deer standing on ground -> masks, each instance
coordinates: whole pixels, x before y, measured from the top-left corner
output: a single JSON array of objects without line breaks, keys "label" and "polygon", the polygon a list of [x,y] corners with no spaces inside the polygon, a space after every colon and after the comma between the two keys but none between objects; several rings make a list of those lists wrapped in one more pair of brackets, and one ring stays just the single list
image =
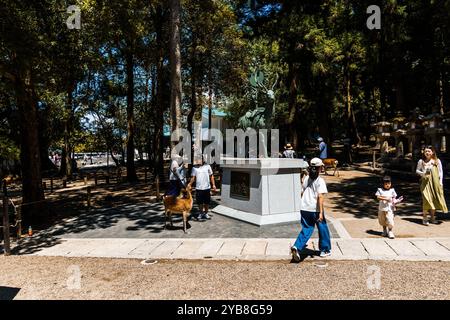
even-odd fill
[{"label": "deer standing on ground", "polygon": [[171,227],[172,225],[173,227],[172,214],[181,214],[183,219],[183,230],[186,234],[187,224],[187,220],[189,216],[193,206],[193,200],[191,192],[191,187],[187,186],[187,188],[181,191],[186,192],[186,196],[184,198],[180,198],[175,196],[164,196],[163,201],[165,209],[165,228],[167,228],[167,218],[169,218]]}]

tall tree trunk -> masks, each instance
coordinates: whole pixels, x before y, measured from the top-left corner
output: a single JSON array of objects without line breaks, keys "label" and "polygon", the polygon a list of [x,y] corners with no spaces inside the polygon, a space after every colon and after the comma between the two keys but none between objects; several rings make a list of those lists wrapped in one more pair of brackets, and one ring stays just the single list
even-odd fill
[{"label": "tall tree trunk", "polygon": [[38,120],[39,128],[38,130],[39,134],[40,158],[41,158],[41,169],[43,172],[48,171],[57,171],[56,165],[50,160],[49,156],[50,138],[48,134],[48,127],[50,110],[48,105],[46,108],[39,113],[39,122]]},{"label": "tall tree trunk", "polygon": [[347,74],[345,78],[346,97],[345,102],[346,100],[346,114],[348,126],[347,125],[348,132],[348,136],[354,143],[354,138],[353,133],[354,133],[351,121],[351,110],[352,112],[351,103],[351,81],[348,74]]},{"label": "tall tree trunk", "polygon": [[127,144],[126,142],[127,156],[126,166],[127,168],[127,182],[136,182],[138,179],[136,173],[135,165],[134,160],[135,156],[134,137],[135,133],[134,112],[134,69],[133,54],[132,50],[127,50],[126,57],[126,63],[127,85]]},{"label": "tall tree trunk", "polygon": [[155,156],[153,176],[159,176],[161,180],[163,177],[164,161],[163,156],[164,112],[164,57],[164,36],[163,32],[164,12],[161,5],[157,7],[156,14],[156,38],[158,54],[158,58],[156,66],[156,110],[155,131],[153,143]]},{"label": "tall tree trunk", "polygon": [[[211,82],[211,78],[209,79],[208,90],[208,135],[207,137],[210,142],[212,138],[211,134],[212,124],[212,119],[213,99],[213,91]],[[203,146],[201,146],[201,151],[203,155]]]},{"label": "tall tree trunk", "polygon": [[[395,98],[396,104],[395,109],[396,113],[401,111],[406,116],[409,111],[407,107],[404,102],[404,81],[402,78],[403,70],[401,61],[396,63],[393,72],[393,86],[395,90]],[[398,44],[394,44],[393,47],[393,54],[395,57],[399,57],[403,54],[402,50]]]},{"label": "tall tree trunk", "polygon": [[[211,83],[209,83],[208,88],[208,129],[211,130],[212,128],[212,117],[213,99],[213,93]],[[209,133],[208,138],[210,138],[210,134]]]},{"label": "tall tree trunk", "polygon": [[[155,162],[155,156],[154,149],[155,151],[154,141],[154,137],[156,129],[156,119],[153,115],[148,117],[151,124],[149,128],[145,131],[146,133],[146,138],[145,149],[148,155],[147,159],[150,170],[153,170],[150,168],[154,168]],[[150,97],[148,103],[148,107],[146,112],[150,114],[156,110],[156,84],[157,78],[156,67],[157,66],[153,65],[149,67],[150,81],[151,85],[150,92]]]},{"label": "tall tree trunk", "polygon": [[380,100],[380,114],[383,118],[387,113],[386,98],[386,77],[385,73],[384,56],[385,50],[384,52],[385,35],[383,30],[385,29],[381,28],[380,33],[379,52],[378,50],[379,58],[379,66],[380,74],[379,78]]},{"label": "tall tree trunk", "polygon": [[[110,144],[107,144],[107,148],[110,155],[112,159],[116,166],[117,167],[121,166],[120,165],[120,161],[114,156],[114,153],[112,149],[109,145]],[[109,174],[109,167],[107,169]]]},{"label": "tall tree trunk", "polygon": [[170,21],[171,25],[170,40],[170,53],[171,75],[171,125],[172,131],[181,127],[181,106],[182,92],[181,71],[180,26],[180,0],[170,0],[170,5],[171,17]]},{"label": "tall tree trunk", "polygon": [[344,71],[345,91],[346,97],[345,102],[346,100],[346,114],[348,126],[348,137],[353,141],[351,142],[358,145],[362,142],[358,132],[355,115],[353,109],[352,105],[351,86],[351,82],[350,73],[347,66]]},{"label": "tall tree trunk", "polygon": [[440,113],[442,116],[445,112],[444,99],[444,92],[443,79],[443,75],[442,70],[440,70],[438,83],[439,91],[439,107]]},{"label": "tall tree trunk", "polygon": [[[193,48],[191,56],[191,93],[190,102],[191,108],[187,117],[187,124],[189,133],[192,138],[193,136],[193,120],[195,113],[197,110],[197,81],[196,77],[197,75],[196,52],[195,48],[196,44],[195,37],[193,43]],[[191,138],[191,147],[190,149],[191,159],[193,159],[193,148],[195,141]]]},{"label": "tall tree trunk", "polygon": [[294,148],[298,148],[298,138],[297,127],[298,111],[297,104],[298,82],[298,78],[297,71],[292,62],[290,62],[288,66],[289,70],[288,71],[289,95],[288,101],[289,115],[288,120],[287,118],[287,123],[289,130],[290,141],[289,142],[293,144]]},{"label": "tall tree trunk", "polygon": [[17,76],[16,83],[16,97],[20,117],[21,145],[22,188],[22,213],[23,225],[34,224],[38,223],[47,216],[48,210],[42,186],[41,164],[39,143],[38,124],[38,103],[35,94],[31,77],[29,73],[22,79]]},{"label": "tall tree trunk", "polygon": [[60,175],[71,179],[73,171],[72,168],[71,152],[70,137],[72,131],[73,105],[73,90],[71,86],[67,91],[67,101],[66,110],[67,114],[65,115],[64,124],[64,144],[62,152],[60,172]]},{"label": "tall tree trunk", "polygon": [[401,79],[397,79],[395,84],[394,84],[396,100],[396,108],[397,112],[401,112],[403,115],[407,115],[407,113],[409,110],[407,108],[405,109],[404,97],[402,80]]},{"label": "tall tree trunk", "polygon": [[323,79],[319,79],[316,83],[318,96],[317,101],[318,105],[317,112],[317,117],[319,129],[319,134],[325,141],[329,145],[328,149],[330,152],[331,132],[332,128],[330,116],[331,115],[330,108],[331,104],[326,93],[327,87],[322,84],[326,81]]}]

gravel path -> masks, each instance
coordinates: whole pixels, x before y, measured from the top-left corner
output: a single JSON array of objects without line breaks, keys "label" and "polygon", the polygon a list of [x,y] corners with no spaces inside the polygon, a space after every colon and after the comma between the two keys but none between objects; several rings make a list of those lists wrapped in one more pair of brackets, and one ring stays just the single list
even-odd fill
[{"label": "gravel path", "polygon": [[[126,259],[115,259],[14,256],[0,256],[0,299],[91,299],[446,299],[450,299],[450,263],[446,262],[322,261],[293,264],[288,261],[262,262],[188,261],[160,261],[152,265],[142,265],[140,260]],[[378,267],[381,274],[380,289],[367,289],[367,278],[376,272]],[[76,289],[78,281],[75,276],[79,269],[81,276],[80,288]]]}]

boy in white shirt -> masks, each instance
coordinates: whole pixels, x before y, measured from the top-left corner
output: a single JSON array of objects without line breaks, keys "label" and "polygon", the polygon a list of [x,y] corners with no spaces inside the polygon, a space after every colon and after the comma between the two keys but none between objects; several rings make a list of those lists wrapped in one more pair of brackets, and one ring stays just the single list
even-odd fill
[{"label": "boy in white shirt", "polygon": [[191,175],[191,179],[189,185],[192,189],[192,184],[196,181],[196,200],[198,205],[201,212],[197,217],[192,216],[198,220],[206,220],[211,218],[208,213],[211,196],[211,185],[213,190],[215,193],[216,188],[212,169],[210,165],[203,160],[201,166],[195,167],[192,170]]},{"label": "boy in white shirt", "polygon": [[393,231],[394,223],[394,218],[395,204],[400,202],[403,198],[401,197],[397,200],[397,195],[394,188],[391,188],[392,185],[390,176],[384,176],[383,179],[383,187],[377,189],[376,196],[379,201],[378,216],[378,220],[380,224],[383,228],[383,236],[388,237],[391,239],[395,238]]}]

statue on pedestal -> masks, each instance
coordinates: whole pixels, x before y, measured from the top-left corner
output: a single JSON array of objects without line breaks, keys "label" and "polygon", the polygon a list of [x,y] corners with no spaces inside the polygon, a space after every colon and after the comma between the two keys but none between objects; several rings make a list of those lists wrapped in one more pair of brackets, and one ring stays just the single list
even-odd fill
[{"label": "statue on pedestal", "polygon": [[[251,91],[250,93],[255,103],[255,109],[249,111],[243,116],[239,120],[239,126],[244,129],[250,128],[257,129],[265,128],[266,129],[270,129],[272,125],[272,122],[275,111],[275,94],[274,89],[278,81],[278,75],[276,75],[276,79],[271,86],[266,86],[264,82],[265,78],[263,73],[260,71],[256,71],[251,75],[249,80],[251,85]],[[265,94],[269,98],[272,103],[272,106],[260,106],[258,100],[259,94]]]},{"label": "statue on pedestal", "polygon": [[[273,121],[275,112],[275,94],[274,90],[278,80],[278,74],[276,74],[276,78],[272,85],[266,85],[264,74],[260,71],[256,71],[251,75],[249,80],[251,87],[250,94],[255,104],[255,108],[246,112],[246,114],[239,119],[239,126],[244,130],[251,128],[256,130],[259,129],[271,129],[273,125]],[[260,106],[258,100],[260,94],[266,95],[271,104],[270,106]],[[260,138],[264,147],[262,156],[267,157],[267,147],[264,138],[261,134]]]}]

